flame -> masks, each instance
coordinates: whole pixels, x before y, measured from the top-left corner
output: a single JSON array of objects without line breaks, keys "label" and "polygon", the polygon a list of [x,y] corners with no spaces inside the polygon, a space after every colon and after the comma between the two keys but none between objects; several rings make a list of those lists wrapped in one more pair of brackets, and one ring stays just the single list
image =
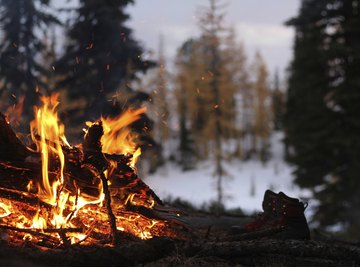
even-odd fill
[{"label": "flame", "polygon": [[[56,228],[73,226],[69,223],[70,215],[66,216],[63,214],[66,208],[73,210],[72,215],[76,213],[78,209],[89,203],[80,197],[77,203],[69,201],[69,192],[63,191],[64,183],[64,177],[65,157],[61,146],[70,146],[67,141],[64,132],[64,125],[60,123],[56,109],[58,105],[58,94],[54,94],[49,97],[40,97],[43,105],[41,108],[35,107],[34,109],[36,117],[30,124],[31,136],[37,148],[37,152],[41,152],[42,168],[42,182],[37,184],[38,196],[41,200],[53,206],[53,210],[49,219],[52,226]],[[32,218],[33,223],[31,227],[39,229],[43,229],[47,227],[47,223],[46,219],[40,216],[39,212]],[[52,163],[51,161],[60,162],[56,172],[57,176],[51,182],[49,175]],[[97,203],[101,201],[101,197],[96,201],[92,201]],[[27,189],[32,187],[30,182]]]},{"label": "flame", "polygon": [[[37,151],[41,153],[42,165],[42,183],[38,183],[38,194],[40,199],[50,204],[55,206],[57,202],[57,193],[64,180],[63,172],[65,163],[64,156],[61,145],[63,143],[68,144],[65,137],[63,124],[60,124],[57,114],[55,110],[59,103],[58,100],[58,94],[54,94],[49,97],[40,97],[44,107],[39,108],[35,107],[34,109],[36,117],[30,124],[31,137],[37,147]],[[57,157],[60,162],[60,168],[57,179],[51,184],[49,177],[49,158],[52,153]],[[38,135],[40,139],[39,141]]]},{"label": "flame", "polygon": [[0,208],[4,211],[1,215],[0,213],[0,218],[6,217],[7,216],[11,214],[11,210],[10,212],[11,207],[10,207],[4,203],[0,202]]},{"label": "flame", "polygon": [[135,168],[135,166],[138,159],[141,154],[141,148],[139,148],[133,153],[132,158],[130,164],[130,165],[134,170]]},{"label": "flame", "polygon": [[103,124],[104,134],[101,139],[103,153],[114,154],[125,154],[132,155],[130,166],[134,168],[136,162],[138,158],[141,154],[141,149],[137,148],[135,140],[138,136],[131,131],[131,130],[128,126],[132,123],[140,119],[140,115],[146,112],[146,107],[134,110],[129,110],[122,114],[114,118],[107,117],[105,118],[101,118]]}]

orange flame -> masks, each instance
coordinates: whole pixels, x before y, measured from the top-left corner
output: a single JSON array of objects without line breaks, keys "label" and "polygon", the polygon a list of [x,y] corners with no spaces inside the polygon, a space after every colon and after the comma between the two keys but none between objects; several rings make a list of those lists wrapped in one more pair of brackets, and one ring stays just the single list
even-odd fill
[{"label": "orange flame", "polygon": [[[56,205],[57,199],[57,192],[59,188],[63,183],[64,179],[63,173],[64,167],[64,156],[61,145],[62,143],[68,144],[64,134],[64,127],[59,121],[57,114],[55,110],[59,103],[57,99],[59,94],[55,94],[49,97],[40,97],[43,104],[42,108],[35,107],[34,109],[36,117],[30,124],[31,136],[37,147],[37,151],[41,152],[42,166],[42,183],[38,185],[38,193],[40,198],[44,201],[52,205]],[[60,162],[59,178],[57,177],[56,181],[51,184],[48,173],[49,173],[49,158],[50,154],[54,154]]]},{"label": "orange flame", "polygon": [[141,149],[136,146],[135,140],[138,136],[131,131],[128,126],[132,123],[140,119],[140,115],[146,112],[146,108],[145,107],[135,110],[129,110],[122,114],[114,118],[107,117],[101,119],[103,123],[104,134],[101,139],[101,142],[103,146],[102,149],[104,153],[113,154],[125,154],[132,155],[130,166],[134,168],[136,162],[138,158],[141,154]]}]

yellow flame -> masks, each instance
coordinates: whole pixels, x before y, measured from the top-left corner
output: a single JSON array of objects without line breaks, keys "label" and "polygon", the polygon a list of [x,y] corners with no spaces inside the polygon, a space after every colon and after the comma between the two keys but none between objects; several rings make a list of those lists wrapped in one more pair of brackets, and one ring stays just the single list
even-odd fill
[{"label": "yellow flame", "polygon": [[144,107],[139,109],[133,110],[129,110],[122,114],[114,118],[107,117],[101,119],[103,124],[104,133],[101,139],[103,153],[114,154],[132,154],[133,156],[130,166],[134,167],[137,159],[141,153],[141,149],[136,147],[135,138],[136,140],[137,135],[132,132],[128,126],[132,123],[140,119],[140,115],[146,112],[146,108]]},{"label": "yellow flame", "polygon": [[39,229],[43,229],[47,228],[47,223],[45,219],[40,216],[39,215],[40,211],[38,210],[34,217],[32,221],[33,221],[33,225],[32,223],[31,228]]},{"label": "yellow flame", "polygon": [[0,208],[3,209],[4,212],[1,214],[0,213],[0,218],[6,217],[7,216],[11,214],[11,210],[10,212],[11,206],[10,207],[5,204],[1,202],[0,203]]},{"label": "yellow flame", "polygon": [[134,170],[135,168],[135,166],[138,159],[141,154],[141,148],[139,148],[133,153],[132,158],[130,164],[130,165]]},{"label": "yellow flame", "polygon": [[[63,173],[65,161],[64,160],[64,156],[61,145],[63,143],[67,144],[67,142],[64,133],[64,127],[62,123],[60,125],[56,110],[59,103],[57,99],[59,94],[54,94],[49,97],[40,97],[43,104],[41,108],[34,107],[36,117],[30,124],[31,136],[37,147],[37,151],[41,153],[42,165],[42,183],[38,184],[38,190],[39,198],[48,203],[55,206],[57,199],[57,192],[60,185],[63,184],[64,178]],[[60,163],[59,177],[51,184],[49,177],[49,158],[50,154],[54,154],[59,159]]]}]

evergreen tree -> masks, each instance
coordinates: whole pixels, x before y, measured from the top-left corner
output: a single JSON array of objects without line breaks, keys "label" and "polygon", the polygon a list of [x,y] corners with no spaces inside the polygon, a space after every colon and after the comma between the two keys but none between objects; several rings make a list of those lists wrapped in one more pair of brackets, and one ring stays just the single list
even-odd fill
[{"label": "evergreen tree", "polygon": [[72,120],[76,115],[81,122],[85,118],[96,119],[102,114],[108,113],[107,103],[115,103],[110,101],[112,97],[121,104],[114,105],[117,107],[121,107],[135,97],[136,93],[127,85],[131,80],[135,79],[138,71],[145,71],[154,64],[143,59],[143,49],[133,37],[132,32],[125,24],[129,17],[125,10],[128,5],[133,3],[133,0],[108,0],[104,1],[90,0],[80,0],[78,9],[76,7],[76,14],[67,33],[68,40],[66,45],[65,54],[57,61],[56,72],[64,77],[57,86],[61,89],[65,88],[70,99],[78,101],[83,101],[87,103],[85,110],[73,110],[71,116]]},{"label": "evergreen tree", "polygon": [[230,28],[229,32],[224,41],[224,47],[222,53],[222,59],[224,63],[224,67],[222,71],[222,88],[224,104],[223,105],[224,116],[228,117],[224,124],[224,134],[227,139],[232,139],[236,141],[236,146],[233,155],[239,158],[243,158],[243,138],[244,129],[242,121],[243,112],[242,111],[242,94],[249,88],[249,77],[247,67],[247,59],[246,57],[243,43],[238,44],[236,41],[236,36],[234,28]]},{"label": "evergreen tree", "polygon": [[175,80],[176,84],[175,90],[175,94],[177,101],[177,110],[179,125],[179,139],[180,163],[185,171],[186,170],[193,168],[194,164],[195,153],[193,143],[190,126],[191,120],[190,122],[191,113],[194,109],[190,100],[189,102],[192,91],[189,82],[196,74],[191,75],[188,71],[193,69],[191,57],[192,57],[194,40],[190,39],[183,44],[180,48],[177,53],[176,62],[177,71]]},{"label": "evergreen tree", "polygon": [[272,104],[273,124],[274,130],[278,131],[283,129],[283,119],[285,112],[285,94],[282,90],[280,83],[279,74],[278,70],[276,70],[274,78],[274,86],[272,92]]},{"label": "evergreen tree", "polygon": [[[189,129],[189,140],[194,140],[194,150],[198,159],[202,159],[207,158],[208,154],[207,148],[208,142],[211,139],[205,130],[209,117],[209,103],[207,89],[207,83],[206,79],[208,75],[206,71],[205,64],[203,60],[204,47],[200,40],[191,39],[185,42],[178,52],[177,59],[177,69],[176,80],[177,84],[176,89],[176,96],[178,100],[178,109],[182,106],[187,108],[181,111],[179,110],[181,119],[185,119],[183,122],[187,129]],[[181,131],[185,132],[185,127]]]},{"label": "evergreen tree", "polygon": [[329,91],[326,96],[326,105],[332,115],[332,124],[327,126],[332,138],[328,141],[332,152],[331,157],[336,163],[328,168],[328,176],[332,177],[331,181],[325,180],[326,187],[316,192],[317,197],[321,200],[317,217],[323,225],[332,224],[343,222],[350,232],[359,236],[358,230],[360,225],[360,182],[359,178],[360,172],[360,109],[359,105],[360,95],[360,79],[359,75],[360,65],[360,0],[342,1],[337,0],[326,5],[327,25],[325,43],[325,48],[328,61]]},{"label": "evergreen tree", "polygon": [[315,197],[321,200],[315,217],[324,227],[341,223],[346,227],[356,229],[360,224],[360,200],[359,196],[360,184],[358,177],[360,173],[360,134],[360,109],[358,103],[360,96],[360,80],[358,73],[360,66],[360,26],[360,4],[358,0],[347,1],[303,0],[299,15],[287,23],[294,26],[296,30],[294,58],[290,68],[289,86],[285,122],[290,161],[296,164],[296,181],[302,186],[314,189]]},{"label": "evergreen tree", "polygon": [[44,87],[43,89],[45,90],[47,95],[49,95],[52,89],[53,91],[56,86],[56,82],[55,69],[54,65],[56,61],[57,55],[55,50],[56,40],[55,33],[55,29],[51,27],[52,31],[51,29],[52,34],[50,36],[46,31],[43,38],[44,49],[41,52],[41,64],[44,68],[47,71],[41,75],[40,78]]},{"label": "evergreen tree", "polygon": [[27,120],[31,119],[33,112],[33,107],[37,102],[38,98],[39,88],[45,87],[41,81],[40,76],[47,74],[48,70],[41,65],[37,60],[42,52],[45,48],[43,41],[40,35],[42,29],[44,32],[50,24],[58,23],[57,19],[43,9],[49,6],[49,0],[36,0],[32,1],[22,0],[0,0],[0,21],[2,33],[2,38],[0,46],[0,93],[2,97],[10,94],[15,99],[24,97],[24,107],[23,118]]},{"label": "evergreen tree", "polygon": [[168,74],[167,72],[165,59],[164,52],[164,38],[161,34],[159,42],[159,48],[158,67],[155,74],[154,79],[154,89],[152,93],[152,97],[156,115],[156,123],[155,128],[156,126],[157,137],[156,139],[160,141],[164,144],[170,137],[169,128],[169,119],[170,113],[169,115],[168,98],[168,83],[167,78]]},{"label": "evergreen tree", "polygon": [[271,116],[270,93],[267,81],[268,75],[265,63],[259,51],[255,54],[254,71],[255,76],[254,87],[254,104],[253,139],[253,148],[254,152],[258,153],[262,161],[266,161],[268,157],[269,149],[269,140],[271,132]]},{"label": "evergreen tree", "polygon": [[210,6],[204,13],[200,20],[200,25],[202,32],[202,37],[205,44],[205,58],[207,61],[208,71],[210,74],[209,83],[210,105],[211,108],[210,112],[212,120],[207,122],[208,130],[213,134],[212,139],[214,143],[214,151],[215,169],[214,174],[216,178],[217,201],[219,205],[224,203],[224,177],[226,174],[223,164],[224,155],[223,146],[224,130],[223,123],[224,115],[223,111],[225,102],[221,91],[222,64],[220,43],[221,45],[221,31],[223,31],[223,14],[219,14],[219,2],[215,0],[210,0]]},{"label": "evergreen tree", "polygon": [[323,160],[330,154],[325,140],[329,140],[329,132],[325,129],[330,125],[329,112],[324,101],[325,96],[328,90],[328,79],[327,75],[328,71],[327,61],[323,49],[323,43],[326,25],[323,21],[322,11],[324,6],[324,1],[311,1],[307,0],[303,1],[298,17],[289,21],[288,24],[294,26],[296,31],[294,49],[294,58],[290,66],[290,72],[286,108],[287,112],[285,118],[286,140],[289,153],[288,157],[290,161],[297,165],[296,176],[296,181],[299,185],[308,187],[322,184],[322,179],[327,173],[325,166],[329,164]]}]

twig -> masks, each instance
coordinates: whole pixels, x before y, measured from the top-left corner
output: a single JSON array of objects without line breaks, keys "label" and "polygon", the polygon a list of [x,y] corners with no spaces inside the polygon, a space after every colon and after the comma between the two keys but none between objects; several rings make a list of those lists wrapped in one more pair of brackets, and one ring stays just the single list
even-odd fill
[{"label": "twig", "polygon": [[85,233],[85,238],[82,238],[84,239],[77,241],[79,242],[74,243],[74,245],[78,245],[85,241],[89,236],[95,227],[97,222],[95,220],[90,226],[86,232]]},{"label": "twig", "polygon": [[78,203],[79,192],[78,187],[75,180],[74,181],[73,183],[76,191],[75,200],[74,207],[75,207],[73,211],[71,211],[70,215],[68,217],[67,222],[69,222],[71,220],[75,213],[78,209],[77,207]]},{"label": "twig", "polygon": [[116,236],[117,230],[116,223],[116,219],[113,213],[111,206],[111,198],[107,182],[107,178],[105,176],[103,172],[100,172],[100,176],[102,181],[103,186],[103,190],[105,197],[105,201],[108,217],[109,222],[111,229],[112,240],[112,244],[115,246],[117,243],[117,234]]}]

